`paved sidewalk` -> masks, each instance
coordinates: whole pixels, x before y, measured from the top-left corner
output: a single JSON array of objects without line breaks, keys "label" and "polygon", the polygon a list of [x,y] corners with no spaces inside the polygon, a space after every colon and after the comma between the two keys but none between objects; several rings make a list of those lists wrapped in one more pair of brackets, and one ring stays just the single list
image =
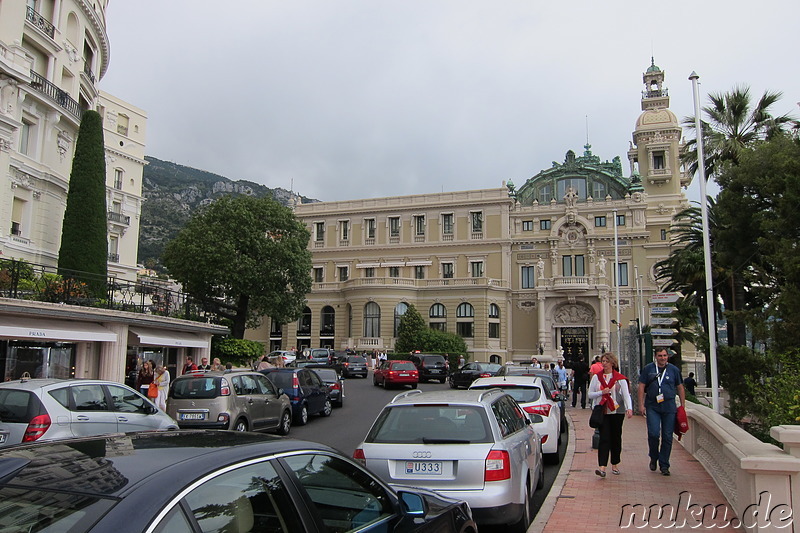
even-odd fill
[{"label": "paved sidewalk", "polygon": [[[602,533],[624,529],[632,530],[667,529],[671,531],[712,529],[725,532],[740,531],[732,510],[709,474],[675,439],[670,460],[671,476],[662,476],[659,471],[650,472],[645,420],[641,415],[626,419],[623,428],[623,449],[620,475],[613,475],[609,464],[605,479],[596,475],[597,453],[591,446],[594,430],[588,427],[588,420],[591,410],[567,407],[568,416],[571,420],[568,450],[555,483],[529,531],[533,533],[562,533],[572,531],[584,533]],[[713,506],[717,506],[717,517],[712,516]]]}]

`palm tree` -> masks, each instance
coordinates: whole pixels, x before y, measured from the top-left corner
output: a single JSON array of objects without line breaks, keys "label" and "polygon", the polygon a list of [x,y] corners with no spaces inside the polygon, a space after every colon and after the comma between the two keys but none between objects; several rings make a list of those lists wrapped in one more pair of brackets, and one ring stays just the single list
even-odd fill
[{"label": "palm tree", "polygon": [[[737,86],[731,92],[709,94],[710,105],[704,107],[703,111],[708,119],[701,121],[704,134],[705,169],[707,177],[719,178],[720,167],[725,161],[737,165],[742,151],[760,140],[768,139],[777,133],[785,131],[790,127],[797,129],[800,125],[796,119],[790,115],[772,116],[769,109],[782,97],[782,92],[765,91],[754,107],[751,102],[750,88],[746,86]],[[696,139],[687,141],[685,150],[681,157],[683,163],[688,164],[690,173],[694,174],[698,169]],[[683,125],[691,130],[695,130],[695,117],[685,117]]]}]

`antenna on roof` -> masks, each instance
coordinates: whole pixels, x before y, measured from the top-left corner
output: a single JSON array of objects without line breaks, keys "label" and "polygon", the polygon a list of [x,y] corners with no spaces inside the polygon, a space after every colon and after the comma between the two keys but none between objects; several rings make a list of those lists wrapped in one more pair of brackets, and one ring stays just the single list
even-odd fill
[{"label": "antenna on roof", "polygon": [[589,114],[585,115],[585,119],[586,125],[585,123],[586,135],[586,143],[588,146],[589,142],[589,128],[588,115]]}]

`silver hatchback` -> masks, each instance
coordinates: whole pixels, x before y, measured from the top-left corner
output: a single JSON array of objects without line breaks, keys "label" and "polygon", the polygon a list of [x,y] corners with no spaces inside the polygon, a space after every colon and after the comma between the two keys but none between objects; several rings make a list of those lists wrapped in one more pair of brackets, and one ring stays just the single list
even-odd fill
[{"label": "silver hatchback", "polygon": [[175,418],[182,429],[227,429],[241,431],[274,430],[279,434],[286,435],[290,430],[292,417],[289,397],[261,373],[252,371],[234,371],[230,372],[195,372],[178,377],[171,383],[167,403],[167,412]]},{"label": "silver hatchback", "polygon": [[178,430],[178,423],[143,396],[126,385],[110,381],[74,379],[24,379],[0,383],[0,447],[28,442],[146,430]]},{"label": "silver hatchback", "polygon": [[479,524],[510,524],[515,531],[525,531],[532,520],[531,501],[533,492],[543,486],[543,472],[540,440],[528,418],[511,396],[498,389],[481,391],[441,391],[425,392],[414,390],[399,394],[381,412],[364,440],[354,452],[354,457],[389,484],[418,486],[433,490],[448,497],[466,500],[473,511],[473,515]]}]

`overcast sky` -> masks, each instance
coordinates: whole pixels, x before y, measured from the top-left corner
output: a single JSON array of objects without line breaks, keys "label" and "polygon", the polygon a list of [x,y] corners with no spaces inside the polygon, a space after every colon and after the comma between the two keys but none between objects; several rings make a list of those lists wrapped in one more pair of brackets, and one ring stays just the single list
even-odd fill
[{"label": "overcast sky", "polygon": [[[148,112],[147,155],[227,176],[294,190],[306,196],[328,201],[496,187],[511,178],[518,186],[572,150],[580,154],[588,136],[594,154],[606,161],[620,155],[627,174],[627,149],[640,108],[642,74],[652,59],[665,73],[673,110],[680,118],[693,113],[691,71],[700,74],[702,96],[748,83],[756,99],[767,88],[785,93],[775,112],[797,114],[800,97],[796,27],[800,17],[799,0],[608,1],[332,0],[242,0],[232,3],[215,0],[111,0],[106,19],[111,48],[110,65],[100,88]],[[696,197],[697,179],[688,193]]]}]

